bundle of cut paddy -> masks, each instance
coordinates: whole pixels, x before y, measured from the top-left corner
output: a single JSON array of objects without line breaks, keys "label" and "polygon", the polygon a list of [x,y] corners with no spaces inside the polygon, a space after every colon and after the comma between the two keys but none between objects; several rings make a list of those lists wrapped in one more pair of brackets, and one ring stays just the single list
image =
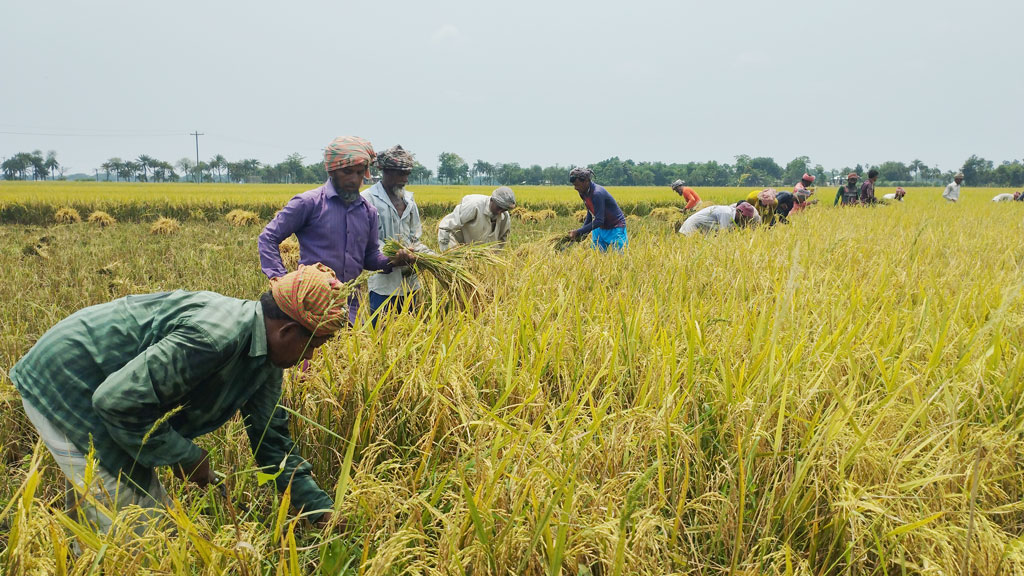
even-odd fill
[{"label": "bundle of cut paddy", "polygon": [[114,225],[116,222],[115,218],[109,214],[103,211],[93,211],[88,217],[87,221],[92,224],[96,224],[100,227],[108,227]]},{"label": "bundle of cut paddy", "polygon": [[563,251],[569,248],[576,240],[572,239],[569,235],[564,233],[562,234],[556,234],[548,237],[543,241],[557,251]]},{"label": "bundle of cut paddy", "polygon": [[679,209],[672,207],[660,207],[652,209],[648,216],[653,219],[669,221],[673,221],[679,218],[682,212]]},{"label": "bundle of cut paddy", "polygon": [[260,223],[259,215],[254,212],[238,209],[236,209],[229,212],[225,217],[228,222],[235,226],[246,226],[258,224]]},{"label": "bundle of cut paddy", "polygon": [[544,209],[532,213],[533,221],[540,222],[545,220],[557,218],[557,213],[552,209]]},{"label": "bundle of cut paddy", "polygon": [[[435,279],[443,290],[458,300],[468,301],[478,296],[482,289],[482,283],[472,270],[474,265],[506,265],[505,261],[494,248],[493,244],[470,243],[462,244],[438,254],[419,252],[415,254],[417,258],[413,268],[418,272],[427,272]],[[382,248],[383,255],[394,257],[401,250],[412,250],[394,239],[387,239]]]},{"label": "bundle of cut paddy", "polygon": [[530,220],[534,214],[521,206],[517,206],[510,211],[509,214],[511,218],[522,220]]},{"label": "bundle of cut paddy", "polygon": [[66,207],[57,211],[54,216],[55,221],[59,224],[72,224],[81,222],[80,214],[74,208]]},{"label": "bundle of cut paddy", "polygon": [[150,229],[150,234],[165,235],[171,235],[176,233],[180,230],[180,225],[177,220],[165,217],[161,217],[153,223]]},{"label": "bundle of cut paddy", "polygon": [[584,209],[578,210],[573,213],[573,218],[580,222],[584,222],[587,216],[588,211]]}]

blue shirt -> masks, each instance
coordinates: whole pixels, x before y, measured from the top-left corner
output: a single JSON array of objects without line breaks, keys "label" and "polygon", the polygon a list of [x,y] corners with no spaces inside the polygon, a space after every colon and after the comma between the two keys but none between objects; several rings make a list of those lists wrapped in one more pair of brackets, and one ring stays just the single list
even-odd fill
[{"label": "blue shirt", "polygon": [[588,213],[582,227],[577,230],[577,235],[589,234],[594,228],[607,229],[624,228],[626,225],[625,216],[616,202],[606,189],[595,183],[591,182],[588,192],[579,194],[587,209]]}]

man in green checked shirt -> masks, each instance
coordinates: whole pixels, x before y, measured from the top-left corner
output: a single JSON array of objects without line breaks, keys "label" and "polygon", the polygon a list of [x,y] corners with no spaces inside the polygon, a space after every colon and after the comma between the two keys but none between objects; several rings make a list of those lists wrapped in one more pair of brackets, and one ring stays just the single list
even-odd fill
[{"label": "man in green checked shirt", "polygon": [[[329,520],[332,500],[311,478],[311,466],[298,453],[289,433],[287,413],[278,407],[284,369],[308,357],[347,321],[348,301],[333,271],[318,263],[274,280],[259,302],[236,299],[209,292],[171,292],[127,297],[81,310],[52,327],[10,371],[10,377],[22,397],[25,411],[73,489],[69,488],[66,503],[100,532],[108,531],[113,521],[103,512],[133,505],[156,510],[166,502],[166,494],[153,468],[169,465],[177,476],[204,487],[217,482],[206,452],[191,440],[216,429],[241,411],[257,465],[275,470],[284,463],[275,483],[280,491],[291,485],[291,503],[320,524]],[[97,464],[92,485],[85,487],[87,456],[92,446]]]}]

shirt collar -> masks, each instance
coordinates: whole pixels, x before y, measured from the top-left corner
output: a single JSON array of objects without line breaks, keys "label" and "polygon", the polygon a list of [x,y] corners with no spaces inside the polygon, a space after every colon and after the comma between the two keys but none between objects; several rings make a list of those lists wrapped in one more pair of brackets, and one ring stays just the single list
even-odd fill
[{"label": "shirt collar", "polygon": [[325,194],[327,198],[335,197],[339,196],[337,192],[333,186],[333,182],[329,179],[324,186]]},{"label": "shirt collar", "polygon": [[[378,182],[371,188],[369,193],[384,202],[397,212],[387,192],[383,187],[382,183]],[[402,196],[407,205],[411,204],[413,197],[411,192],[404,188],[402,190]],[[408,208],[405,214],[409,213]]]},{"label": "shirt collar", "polygon": [[592,180],[590,183],[589,189],[585,192],[583,192],[579,193],[581,197],[592,196],[596,189],[596,185]]},{"label": "shirt collar", "polygon": [[251,302],[254,306],[254,312],[251,327],[251,341],[249,353],[250,357],[266,356],[268,353],[268,346],[267,342],[265,321],[262,309],[262,305],[258,302]]}]

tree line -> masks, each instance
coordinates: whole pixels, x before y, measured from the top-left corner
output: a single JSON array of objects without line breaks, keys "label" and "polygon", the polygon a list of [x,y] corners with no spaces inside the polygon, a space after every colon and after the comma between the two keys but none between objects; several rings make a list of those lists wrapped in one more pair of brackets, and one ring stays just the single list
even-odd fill
[{"label": "tree line", "polygon": [[[1012,187],[1024,186],[1024,164],[1021,160],[1005,161],[997,166],[994,162],[974,155],[967,159],[959,170],[943,171],[917,160],[908,163],[891,161],[865,166],[860,164],[829,170],[818,164],[812,165],[808,156],[798,156],[783,166],[770,157],[738,155],[733,163],[705,162],[672,163],[625,160],[615,157],[588,165],[595,173],[595,181],[610,186],[667,186],[678,178],[693,186],[792,186],[805,172],[815,175],[818,185],[840,184],[851,171],[863,176],[871,169],[879,170],[879,184],[894,186],[940,186],[950,182],[957,171],[963,172],[967,186],[989,186]],[[144,154],[132,159],[110,158],[95,169],[93,179],[101,181],[275,183],[320,183],[327,178],[321,161],[307,163],[303,156],[296,153],[275,164],[265,164],[253,158],[231,161],[219,154],[206,161],[196,162],[187,156],[172,164]],[[565,185],[569,167],[556,164],[544,167],[537,164],[522,167],[519,163],[493,163],[478,159],[471,164],[455,153],[443,151],[438,157],[437,174],[417,161],[409,179],[415,184],[548,185]],[[59,163],[55,150],[44,154],[37,150],[32,152],[20,152],[2,162],[0,170],[6,180],[39,180],[64,178],[65,168]]]}]

